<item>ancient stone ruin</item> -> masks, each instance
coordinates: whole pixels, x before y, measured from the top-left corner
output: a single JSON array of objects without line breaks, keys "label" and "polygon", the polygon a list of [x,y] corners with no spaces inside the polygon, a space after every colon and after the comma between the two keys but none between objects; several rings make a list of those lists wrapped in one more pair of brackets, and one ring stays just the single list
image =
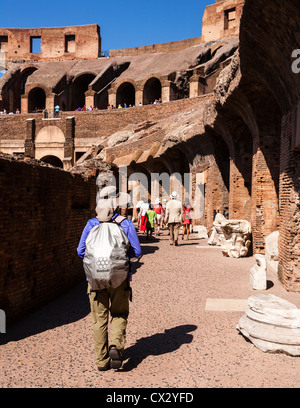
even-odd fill
[{"label": "ancient stone ruin", "polygon": [[[86,220],[94,215],[97,192],[96,181],[99,174],[109,172],[115,176],[118,190],[136,197],[168,199],[172,191],[178,191],[183,202],[187,197],[193,206],[195,226],[204,227],[212,244],[223,246],[224,256],[243,257],[251,254],[266,256],[267,268],[272,266],[286,291],[300,292],[300,85],[299,62],[292,51],[299,49],[300,9],[294,0],[265,2],[261,0],[217,0],[206,8],[202,21],[202,34],[195,38],[148,46],[114,50],[104,53],[101,48],[100,26],[96,25],[72,27],[29,29],[0,29],[0,71],[5,71],[0,80],[0,187],[5,193],[0,196],[1,223],[0,234],[7,238],[0,247],[1,263],[4,272],[0,274],[0,309],[7,311],[8,323],[48,301],[82,278],[82,266],[74,251]],[[269,237],[276,232],[277,250],[269,252]],[[33,52],[33,38],[40,38],[40,52]],[[125,207],[123,211],[134,218],[133,209]],[[225,217],[219,223],[216,214]],[[22,254],[17,249],[24,243]],[[20,286],[15,285],[16,275]]]},{"label": "ancient stone ruin", "polygon": [[282,353],[294,356],[300,356],[300,310],[293,304],[285,300],[273,295],[260,293],[250,297],[248,300],[248,307],[244,316],[238,321],[237,329],[257,347],[264,352],[275,353]]},{"label": "ancient stone ruin", "polygon": [[245,257],[248,253],[249,248],[251,244],[251,225],[249,221],[243,220],[226,220],[225,217],[220,214],[217,214],[213,226],[212,233],[208,241],[208,244],[214,246],[221,246],[222,252],[225,256],[235,258]]},{"label": "ancient stone ruin", "polygon": [[250,283],[253,289],[256,290],[266,290],[267,288],[267,270],[266,261],[264,256],[260,254],[255,254],[256,265],[251,268],[250,271]]}]

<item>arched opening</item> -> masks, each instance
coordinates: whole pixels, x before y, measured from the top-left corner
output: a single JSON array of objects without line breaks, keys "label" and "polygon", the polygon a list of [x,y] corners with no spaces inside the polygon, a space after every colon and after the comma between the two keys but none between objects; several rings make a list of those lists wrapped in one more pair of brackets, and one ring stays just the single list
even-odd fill
[{"label": "arched opening", "polygon": [[37,70],[37,68],[35,67],[28,67],[24,69],[23,69],[20,75],[20,93],[21,95],[25,93],[25,88],[26,82],[29,76],[33,74],[33,72]]},{"label": "arched opening", "polygon": [[58,157],[49,155],[42,158],[41,159],[42,162],[47,163],[53,166],[63,168],[63,164],[61,160]]},{"label": "arched opening", "polygon": [[72,90],[72,103],[71,110],[73,110],[84,107],[85,105],[85,93],[88,89],[89,84],[92,82],[96,75],[92,74],[82,74],[75,79],[73,83]]},{"label": "arched opening", "polygon": [[37,112],[41,111],[45,109],[46,101],[46,96],[45,91],[41,88],[38,87],[33,89],[29,92],[28,99],[28,113]]},{"label": "arched opening", "polygon": [[123,82],[125,83],[121,84],[117,91],[116,102],[117,108],[120,104],[123,108],[125,105],[126,104],[128,108],[130,105],[133,106],[135,105],[135,87],[129,82]]},{"label": "arched opening", "polygon": [[[5,67],[0,65],[0,80],[1,78],[5,73],[7,71]],[[0,101],[0,111],[5,108],[5,103],[2,99],[2,101]]]},{"label": "arched opening", "polygon": [[162,88],[161,83],[158,79],[153,77],[153,78],[148,79],[146,83],[145,83],[143,95],[143,104],[146,105],[153,103],[157,101],[161,100]]},{"label": "arched opening", "polygon": [[2,77],[7,70],[5,67],[1,66],[0,67],[0,79]]}]

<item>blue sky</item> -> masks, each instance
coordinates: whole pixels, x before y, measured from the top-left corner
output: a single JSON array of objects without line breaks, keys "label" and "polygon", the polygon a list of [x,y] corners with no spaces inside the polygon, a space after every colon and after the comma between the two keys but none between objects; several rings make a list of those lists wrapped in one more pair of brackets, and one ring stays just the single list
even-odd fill
[{"label": "blue sky", "polygon": [[214,0],[190,0],[186,2],[182,0],[155,0],[137,1],[105,0],[86,1],[52,0],[48,2],[39,1],[9,0],[0,0],[0,27],[7,28],[29,28],[52,27],[93,24],[99,24],[102,41],[102,51],[113,49],[141,46],[164,42],[175,41],[200,36],[202,32],[202,17],[206,6],[214,3]]}]

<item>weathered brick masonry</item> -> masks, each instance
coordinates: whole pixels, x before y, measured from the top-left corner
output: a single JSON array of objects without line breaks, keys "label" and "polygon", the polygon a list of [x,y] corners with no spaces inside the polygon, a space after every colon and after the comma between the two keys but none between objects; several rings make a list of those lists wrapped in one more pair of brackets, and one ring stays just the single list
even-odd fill
[{"label": "weathered brick masonry", "polygon": [[73,285],[84,278],[81,259],[77,255],[76,249],[83,229],[88,219],[94,214],[96,189],[94,177],[86,180],[79,175],[75,175],[56,168],[42,166],[34,161],[24,162],[0,157],[0,211],[1,215],[0,232],[1,241],[0,250],[1,263],[0,280],[0,308],[6,312],[8,325],[25,314],[36,309],[65,291]]},{"label": "weathered brick masonry", "polygon": [[279,247],[279,259],[280,263],[279,270],[279,275],[285,287],[292,291],[300,291],[300,226],[299,222],[300,218],[300,202],[299,198],[300,188],[300,151],[293,151],[293,142],[296,132],[295,126],[296,122],[295,118],[296,109],[284,115],[282,122],[281,156],[280,181],[280,211],[281,211]]}]

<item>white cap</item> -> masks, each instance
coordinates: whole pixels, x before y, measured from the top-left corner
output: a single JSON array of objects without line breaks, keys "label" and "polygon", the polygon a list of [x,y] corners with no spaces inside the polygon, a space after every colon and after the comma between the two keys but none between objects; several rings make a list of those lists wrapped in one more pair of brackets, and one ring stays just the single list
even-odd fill
[{"label": "white cap", "polygon": [[99,199],[97,203],[96,209],[97,217],[100,222],[106,222],[110,220],[113,217],[114,213],[115,207],[114,203],[112,199]]}]

